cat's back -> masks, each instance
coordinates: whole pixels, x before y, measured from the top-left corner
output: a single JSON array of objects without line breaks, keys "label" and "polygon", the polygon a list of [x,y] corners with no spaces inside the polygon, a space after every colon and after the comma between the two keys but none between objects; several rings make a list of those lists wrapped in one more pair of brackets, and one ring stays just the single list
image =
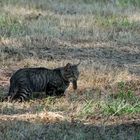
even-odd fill
[{"label": "cat's back", "polygon": [[45,74],[49,72],[50,71],[52,70],[42,67],[39,67],[35,68],[22,68],[18,70],[12,75],[11,79],[15,78],[13,79],[17,78],[16,79],[18,78],[30,76],[32,75],[32,76]]}]

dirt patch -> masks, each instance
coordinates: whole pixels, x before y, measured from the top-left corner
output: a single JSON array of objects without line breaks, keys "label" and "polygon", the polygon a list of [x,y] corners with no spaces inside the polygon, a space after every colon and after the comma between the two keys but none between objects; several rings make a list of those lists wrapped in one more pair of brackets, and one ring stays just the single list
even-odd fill
[{"label": "dirt patch", "polygon": [[43,113],[32,114],[28,113],[20,115],[19,114],[17,115],[1,115],[0,117],[0,121],[13,120],[17,120],[28,121],[30,120],[31,122],[38,121],[36,122],[48,123],[53,122],[53,123],[57,121],[61,121],[64,120],[64,116],[63,116],[56,112],[57,113],[51,112],[41,112]]},{"label": "dirt patch", "polygon": [[9,83],[9,78],[11,75],[12,74],[7,71],[3,69],[0,69],[0,86],[3,87],[7,86]]}]

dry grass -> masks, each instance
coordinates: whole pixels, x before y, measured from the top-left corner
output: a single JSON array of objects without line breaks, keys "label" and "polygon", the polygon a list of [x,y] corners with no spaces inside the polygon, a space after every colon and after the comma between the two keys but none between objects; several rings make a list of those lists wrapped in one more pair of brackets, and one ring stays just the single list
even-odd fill
[{"label": "dry grass", "polygon": [[114,140],[121,139],[140,139],[139,113],[140,101],[139,102],[140,90],[140,38],[140,25],[139,21],[140,17],[139,0],[128,0],[127,2],[124,0],[109,1],[81,0],[74,1],[66,0],[51,1],[39,0],[30,1],[18,0],[2,0],[0,3],[0,99],[8,92],[9,82],[9,78],[13,72],[20,68],[27,67],[39,67],[41,66],[51,68],[62,66],[69,62],[77,63],[81,58],[82,62],[79,68],[81,72],[78,84],[78,90],[74,91],[69,87],[65,94],[67,96],[60,98],[51,97],[45,98],[43,93],[37,98],[33,98],[30,102],[26,102],[21,104],[15,103],[0,102],[0,139],[12,140],[13,139],[62,139],[72,139],[76,140],[93,139],[110,139]]}]

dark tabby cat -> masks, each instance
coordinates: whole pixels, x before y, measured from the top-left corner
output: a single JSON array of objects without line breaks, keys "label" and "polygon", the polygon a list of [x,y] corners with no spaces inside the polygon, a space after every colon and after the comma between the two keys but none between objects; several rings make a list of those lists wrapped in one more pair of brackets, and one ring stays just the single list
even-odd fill
[{"label": "dark tabby cat", "polygon": [[25,100],[29,99],[33,92],[46,92],[46,95],[50,95],[50,96],[54,95],[59,96],[64,95],[65,90],[67,89],[71,81],[73,85],[73,89],[77,89],[77,80],[79,76],[78,65],[80,64],[74,65],[68,63],[65,67],[55,68],[57,69],[38,68],[26,68],[20,69],[13,74],[10,80],[10,86],[8,95],[8,99],[9,101],[13,101],[15,99],[20,99],[21,102]]}]

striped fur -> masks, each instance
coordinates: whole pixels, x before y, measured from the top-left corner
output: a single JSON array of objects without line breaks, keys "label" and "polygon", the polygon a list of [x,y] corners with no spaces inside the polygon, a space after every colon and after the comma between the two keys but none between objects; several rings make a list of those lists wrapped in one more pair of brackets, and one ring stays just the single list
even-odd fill
[{"label": "striped fur", "polygon": [[21,102],[25,100],[31,99],[30,98],[34,91],[35,92],[46,92],[46,95],[50,95],[50,96],[54,95],[57,96],[64,95],[65,90],[67,89],[71,81],[73,84],[73,88],[76,89],[77,89],[77,80],[79,76],[78,65],[71,65],[69,62],[65,67],[55,68],[57,69],[38,68],[25,68],[17,70],[12,76],[10,80],[10,86],[8,96],[9,101],[13,101],[15,99],[20,99]]}]

